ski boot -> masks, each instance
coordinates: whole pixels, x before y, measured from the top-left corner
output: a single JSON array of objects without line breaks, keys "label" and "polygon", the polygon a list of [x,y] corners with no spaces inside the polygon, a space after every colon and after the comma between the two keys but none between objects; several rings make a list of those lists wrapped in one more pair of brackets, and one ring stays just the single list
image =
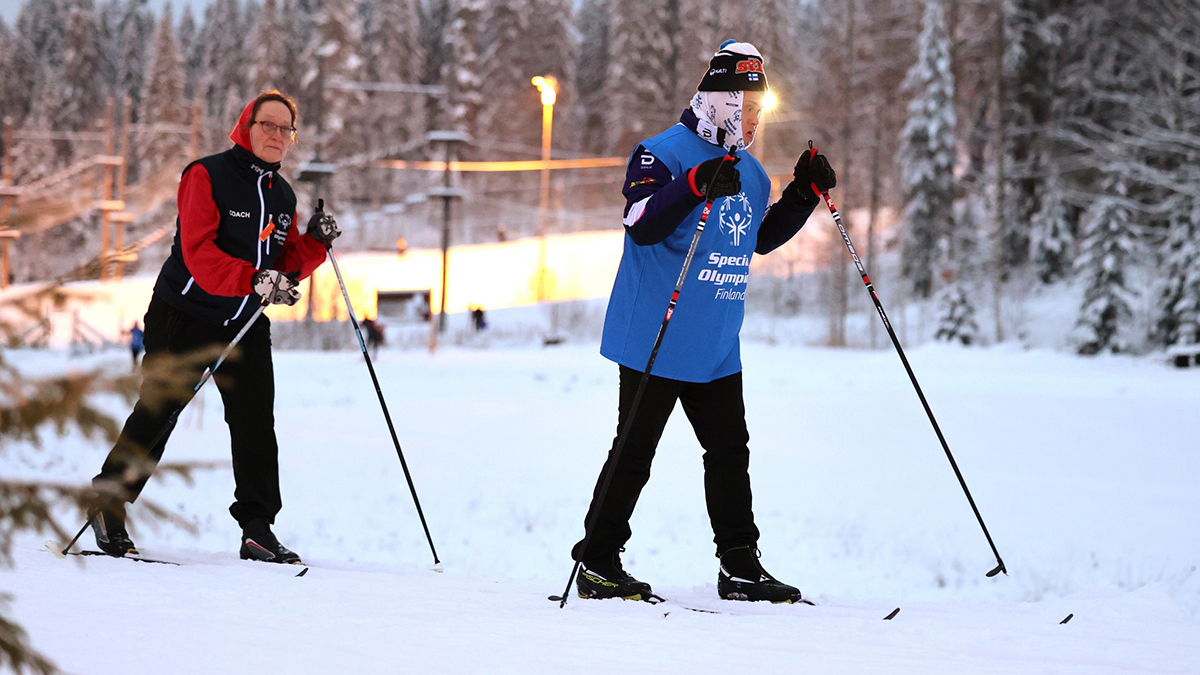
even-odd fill
[{"label": "ski boot", "polygon": [[280,543],[270,529],[270,524],[263,520],[256,520],[246,524],[243,529],[239,554],[241,559],[286,564],[303,564],[299,555],[288,549]]},{"label": "ski boot", "polygon": [[620,559],[620,551],[610,555],[582,561],[581,568],[576,581],[578,597],[596,599],[618,598],[633,600],[651,601],[653,597],[650,584],[638,580],[624,571]]},{"label": "ski boot", "polygon": [[802,601],[801,593],[797,588],[780,582],[763,569],[758,559],[760,554],[756,547],[744,546],[730,549],[720,555],[720,566],[718,578],[718,594],[722,599],[748,601],[769,601],[775,603],[793,603]]}]

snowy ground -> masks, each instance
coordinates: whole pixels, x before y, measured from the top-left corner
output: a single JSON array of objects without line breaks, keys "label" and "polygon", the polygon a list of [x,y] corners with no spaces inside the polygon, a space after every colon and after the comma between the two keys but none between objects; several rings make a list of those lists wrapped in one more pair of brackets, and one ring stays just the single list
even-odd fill
[{"label": "snowy ground", "polygon": [[[986,579],[995,560],[894,352],[745,345],[744,356],[757,516],[765,567],[821,603],[819,607],[746,605],[715,600],[716,564],[703,502],[699,450],[681,413],[671,420],[633,524],[626,567],[676,604],[572,600],[561,610],[545,596],[563,591],[590,490],[615,428],[616,367],[599,357],[594,343],[548,349],[527,347],[383,353],[376,366],[445,572],[429,571],[433,561],[361,357],[358,353],[277,352],[277,417],[285,504],[275,531],[313,567],[309,573],[236,560],[237,525],[225,513],[233,492],[220,401],[214,389],[187,411],[168,449],[168,459],[224,462],[190,486],[175,478],[150,483],[144,496],[186,514],[201,530],[194,536],[172,526],[137,527],[138,507],[132,507],[133,536],[145,554],[189,563],[174,568],[105,559],[59,561],[33,536],[16,540],[14,569],[0,571],[0,589],[16,594],[13,610],[38,646],[71,673],[218,673],[251,668],[297,673],[649,672],[976,673],[1200,673],[1200,451],[1195,434],[1200,372],[1176,371],[1152,359],[1071,357],[1052,352],[924,346],[908,353],[1011,576]],[[97,470],[107,448],[72,437],[50,440],[41,453],[8,447],[0,462],[4,474],[84,481]],[[6,358],[31,373],[103,364],[127,368],[123,351],[73,361],[55,353],[8,352]],[[679,603],[729,612],[717,615],[685,611]]]}]

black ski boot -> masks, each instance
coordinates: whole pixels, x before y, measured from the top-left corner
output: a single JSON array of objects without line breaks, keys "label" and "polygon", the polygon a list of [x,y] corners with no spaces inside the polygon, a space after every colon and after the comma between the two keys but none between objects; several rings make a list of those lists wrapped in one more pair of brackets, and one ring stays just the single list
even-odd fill
[{"label": "black ski boot", "polygon": [[769,601],[775,603],[793,603],[802,601],[801,593],[797,588],[780,582],[765,571],[759,562],[759,552],[756,547],[745,546],[729,549],[720,555],[720,567],[718,579],[718,592],[721,599],[751,601]]},{"label": "black ski boot", "polygon": [[638,580],[624,571],[620,559],[620,551],[610,555],[593,559],[583,560],[577,580],[577,593],[579,597],[594,599],[620,598],[628,600],[641,600],[648,601],[653,598],[650,584]]},{"label": "black ski boot", "polygon": [[90,520],[90,525],[93,530],[98,548],[109,556],[118,557],[139,558],[140,554],[131,540],[126,530],[125,523],[125,509],[123,501],[104,505]]},{"label": "black ski boot", "polygon": [[303,564],[299,555],[288,549],[280,543],[270,529],[270,524],[263,520],[249,522],[243,529],[239,554],[241,559],[286,564]]}]

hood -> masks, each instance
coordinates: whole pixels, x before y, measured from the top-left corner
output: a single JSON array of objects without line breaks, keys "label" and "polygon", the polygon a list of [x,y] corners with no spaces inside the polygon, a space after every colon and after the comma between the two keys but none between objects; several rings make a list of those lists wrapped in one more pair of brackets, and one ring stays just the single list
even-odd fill
[{"label": "hood", "polygon": [[230,140],[238,146],[252,152],[252,148],[249,133],[249,126],[253,108],[254,100],[251,100],[244,108],[239,118],[237,123],[229,135]]}]

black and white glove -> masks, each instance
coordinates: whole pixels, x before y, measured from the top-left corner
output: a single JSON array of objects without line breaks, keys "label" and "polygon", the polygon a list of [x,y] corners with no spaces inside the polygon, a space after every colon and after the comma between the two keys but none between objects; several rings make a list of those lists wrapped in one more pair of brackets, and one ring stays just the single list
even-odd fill
[{"label": "black and white glove", "polygon": [[740,174],[734,165],[740,161],[740,156],[726,162],[724,156],[707,160],[692,168],[692,181],[698,191],[708,199],[733,196],[741,192]]},{"label": "black and white glove", "polygon": [[280,304],[290,306],[295,304],[301,297],[294,280],[287,275],[275,270],[268,270],[259,272],[253,276],[252,281],[253,291],[269,304]]},{"label": "black and white glove", "polygon": [[307,225],[306,233],[312,238],[324,244],[329,244],[341,234],[341,230],[332,216],[323,211],[323,199],[322,205],[310,218]]}]

